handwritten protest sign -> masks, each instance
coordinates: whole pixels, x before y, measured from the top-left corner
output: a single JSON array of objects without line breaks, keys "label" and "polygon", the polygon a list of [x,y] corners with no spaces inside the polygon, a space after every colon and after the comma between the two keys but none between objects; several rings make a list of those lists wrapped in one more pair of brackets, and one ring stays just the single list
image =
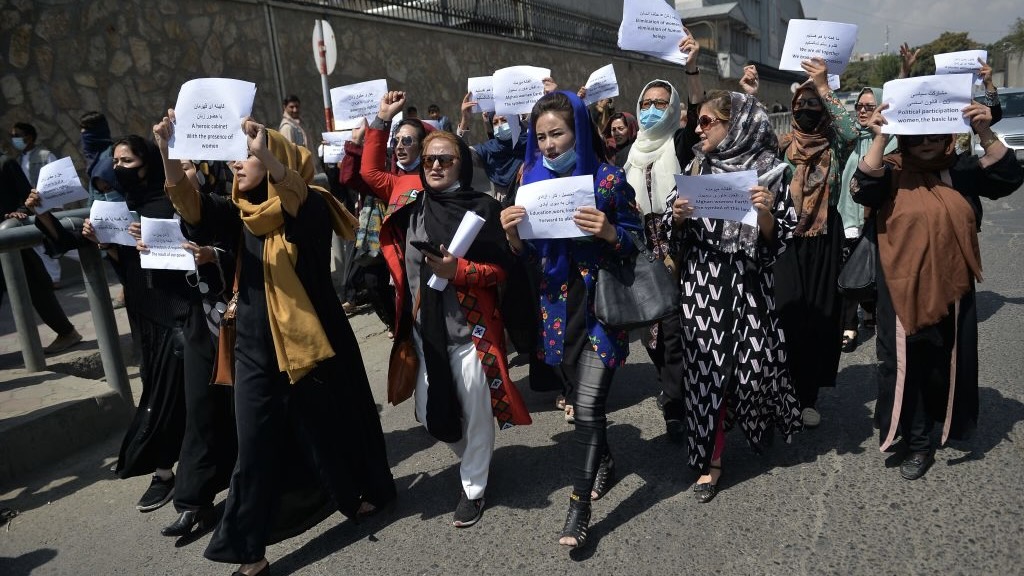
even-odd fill
[{"label": "handwritten protest sign", "polygon": [[[496,115],[505,116],[511,118],[518,114],[529,114],[532,110],[533,105],[544,95],[544,88],[543,79],[549,77],[551,73],[550,69],[528,66],[514,66],[495,71],[493,75],[493,93]],[[512,142],[518,141],[520,132],[520,122],[509,122],[512,132]]]},{"label": "handwritten protest sign", "polygon": [[134,220],[125,202],[95,200],[90,208],[90,221],[98,241],[104,244],[117,244],[135,247],[136,239],[128,233],[128,228]]},{"label": "handwritten protest sign", "polygon": [[472,112],[495,112],[495,106],[493,92],[493,80],[491,76],[485,77],[474,77],[468,78],[468,87],[467,91],[471,93],[470,99],[477,102],[477,105],[473,108]]},{"label": "handwritten protest sign", "polygon": [[322,139],[326,144],[321,145],[319,149],[319,156],[323,158],[324,163],[331,164],[336,164],[341,161],[345,154],[345,142],[350,141],[352,134],[352,130],[344,130],[346,131],[322,132]]},{"label": "handwritten protest sign", "polygon": [[352,129],[352,121],[365,118],[368,123],[372,123],[380,108],[380,101],[388,91],[386,78],[369,81],[333,88],[330,91],[336,126]]},{"label": "handwritten protest sign", "polygon": [[970,125],[963,115],[963,109],[971,102],[973,74],[948,74],[893,80],[885,83],[883,87],[883,102],[889,104],[889,108],[881,113],[888,123],[882,126],[882,133],[911,135],[964,133],[970,131]]},{"label": "handwritten protest sign", "polygon": [[591,105],[602,99],[614,97],[619,95],[617,79],[615,75],[613,64],[609,64],[592,73],[585,84],[586,92],[586,97],[584,100],[587,105]]},{"label": "handwritten protest sign", "polygon": [[187,241],[181,233],[180,222],[176,219],[162,219],[141,217],[141,230],[142,240],[148,249],[140,253],[141,268],[195,271],[195,262],[193,254],[183,248],[182,244]]},{"label": "handwritten protest sign", "polygon": [[60,207],[68,203],[89,198],[88,193],[83,187],[70,157],[66,157],[40,167],[36,188],[41,202],[36,211],[41,214]]},{"label": "handwritten protest sign", "polygon": [[844,71],[850,61],[856,41],[858,29],[857,25],[824,21],[794,19],[789,21],[787,34],[780,60],[779,69],[802,71],[801,62],[816,57],[822,58],[826,62],[829,73],[838,75]]},{"label": "handwritten protest sign", "polygon": [[936,70],[935,75],[967,73],[971,73],[975,75],[975,84],[982,84],[983,80],[977,72],[981,67],[979,59],[984,62],[988,62],[988,54],[986,50],[970,50],[956,52],[937,54],[934,57]]},{"label": "handwritten protest sign", "polygon": [[756,170],[735,172],[692,176],[680,174],[675,175],[678,196],[689,200],[694,209],[692,218],[708,218],[735,221],[757,227],[757,213],[750,199],[751,194],[750,189],[758,183]]},{"label": "handwritten protest sign", "polygon": [[644,53],[653,57],[683,65],[687,63],[688,55],[679,51],[679,44],[686,34],[678,13],[663,0],[624,0],[623,9],[623,18],[618,31],[618,45],[620,49]]},{"label": "handwritten protest sign", "polygon": [[579,207],[588,206],[595,207],[594,188],[594,178],[590,175],[583,175],[561,178],[555,178],[524,185],[519,188],[516,197],[516,204],[526,208],[526,218],[517,226],[521,239],[548,239],[581,237],[590,235],[577,227],[573,220],[573,216]]},{"label": "handwritten protest sign", "polygon": [[175,130],[168,142],[168,156],[172,159],[193,159],[231,161],[243,160],[248,157],[247,139],[241,128],[241,119],[250,116],[257,85],[246,81],[223,78],[203,78],[190,80],[181,86],[175,106]]}]

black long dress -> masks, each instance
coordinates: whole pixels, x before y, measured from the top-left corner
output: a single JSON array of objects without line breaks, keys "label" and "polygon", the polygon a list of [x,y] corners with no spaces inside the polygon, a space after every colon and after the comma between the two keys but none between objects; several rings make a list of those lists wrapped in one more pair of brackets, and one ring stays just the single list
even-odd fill
[{"label": "black long dress", "polygon": [[[961,298],[958,306],[950,306],[950,314],[934,325],[927,326],[900,340],[897,335],[896,314],[880,261],[875,277],[878,291],[876,317],[877,321],[878,397],[875,408],[875,422],[879,429],[881,446],[885,449],[897,436],[907,438],[911,451],[930,450],[929,434],[933,423],[942,422],[947,426],[944,437],[964,440],[977,426],[979,407],[978,380],[978,323],[974,288]],[[1024,183],[1024,173],[1010,149],[1003,158],[987,168],[982,168],[976,156],[962,155],[949,171],[952,185],[971,205],[980,224],[981,206],[980,197],[996,199],[1009,195]],[[859,170],[855,173],[854,200],[875,209],[890,199],[892,173],[888,166],[883,176],[874,179]],[[894,413],[897,397],[898,347],[906,350],[904,388],[900,401],[901,410]],[[954,392],[951,408],[949,404],[951,380]],[[955,372],[951,378],[951,360],[955,360]]]},{"label": "black long dress", "polygon": [[[295,218],[285,215],[286,239],[299,247],[295,269],[336,354],[293,385],[279,368],[270,329],[263,271],[263,239],[242,228],[236,350],[235,401],[238,454],[223,518],[204,554],[210,560],[229,563],[253,563],[264,557],[266,543],[295,534],[310,523],[281,533],[281,516],[293,506],[281,503],[284,492],[306,496],[303,506],[315,510],[317,489],[333,500],[334,508],[352,518],[363,500],[380,506],[395,498],[396,491],[386,455],[382,429],[356,340],[333,287],[330,275],[331,231],[327,204],[317,193],[310,193]],[[221,226],[238,217],[237,210],[208,210],[210,203],[205,197],[202,226]],[[255,204],[267,198],[264,190],[248,195]]]}]

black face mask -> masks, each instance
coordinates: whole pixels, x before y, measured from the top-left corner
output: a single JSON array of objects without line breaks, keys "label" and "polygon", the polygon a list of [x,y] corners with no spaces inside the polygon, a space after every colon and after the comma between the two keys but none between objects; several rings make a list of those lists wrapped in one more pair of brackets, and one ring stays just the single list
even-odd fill
[{"label": "black face mask", "polygon": [[137,189],[143,184],[143,179],[139,176],[139,168],[116,167],[114,169],[116,179],[121,189],[126,193]]},{"label": "black face mask", "polygon": [[818,125],[823,115],[823,111],[817,110],[802,109],[793,113],[793,115],[798,127],[802,132],[813,132]]}]

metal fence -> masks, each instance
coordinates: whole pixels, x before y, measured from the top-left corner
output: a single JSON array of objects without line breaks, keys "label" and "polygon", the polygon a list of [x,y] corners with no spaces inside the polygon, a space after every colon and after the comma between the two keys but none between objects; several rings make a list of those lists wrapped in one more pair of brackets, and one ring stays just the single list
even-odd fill
[{"label": "metal fence", "polygon": [[588,17],[579,13],[531,0],[280,0],[284,3],[322,7],[384,18],[520,39],[583,50],[624,55],[617,47],[618,23]]}]

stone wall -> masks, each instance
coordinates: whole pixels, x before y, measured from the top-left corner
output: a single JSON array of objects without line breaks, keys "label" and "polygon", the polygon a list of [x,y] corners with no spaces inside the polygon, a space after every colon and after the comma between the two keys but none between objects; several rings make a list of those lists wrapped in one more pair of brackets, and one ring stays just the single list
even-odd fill
[{"label": "stone wall", "polygon": [[[314,18],[324,16],[323,10],[263,0],[1,0],[0,47],[4,57],[0,73],[0,122],[6,131],[15,121],[29,121],[39,129],[39,142],[61,156],[71,155],[78,161],[78,118],[83,111],[100,110],[108,116],[114,136],[133,133],[147,134],[164,109],[173,106],[180,84],[195,77],[218,76],[252,80],[258,86],[253,115],[275,127],[280,120],[283,93],[297,93],[303,101],[303,119],[312,135],[324,129],[320,80],[313,63],[311,40]],[[389,88],[409,91],[409,99],[424,115],[428,104],[437,103],[455,122],[468,77],[485,75],[505,66],[524,64],[548,67],[562,87],[576,89],[597,68],[614,62],[621,90],[618,109],[632,111],[640,88],[650,79],[663,77],[682,89],[685,81],[680,67],[645,60],[571,51],[539,44],[337,13],[326,15],[337,35],[338,65],[328,81],[331,87],[378,78],[388,78]],[[708,90],[720,87],[714,67],[706,67],[702,77]]]}]

